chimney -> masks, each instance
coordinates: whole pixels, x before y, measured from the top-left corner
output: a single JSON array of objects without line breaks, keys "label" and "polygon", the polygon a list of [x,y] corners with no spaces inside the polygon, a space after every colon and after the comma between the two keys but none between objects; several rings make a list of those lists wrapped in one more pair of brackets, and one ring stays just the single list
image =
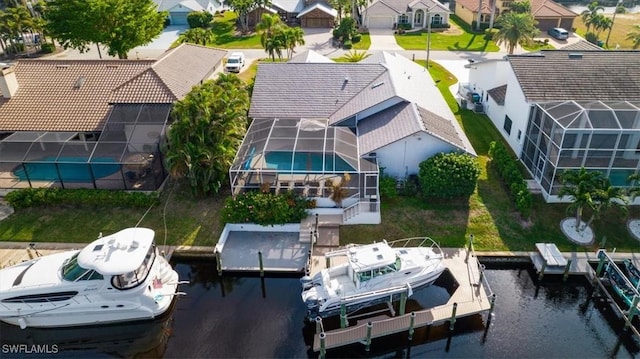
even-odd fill
[{"label": "chimney", "polygon": [[3,67],[0,71],[0,91],[4,98],[10,98],[16,94],[18,87],[18,83],[15,75],[13,67]]}]

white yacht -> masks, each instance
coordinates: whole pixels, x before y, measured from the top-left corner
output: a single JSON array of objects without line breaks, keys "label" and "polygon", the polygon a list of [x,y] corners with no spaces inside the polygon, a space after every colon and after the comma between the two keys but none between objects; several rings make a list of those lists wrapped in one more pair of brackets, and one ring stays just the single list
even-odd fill
[{"label": "white yacht", "polygon": [[0,320],[21,327],[62,327],[143,320],[156,318],[170,308],[175,296],[182,293],[177,292],[179,282],[177,273],[166,260],[159,254],[154,242],[154,231],[147,228],[127,228],[111,235],[98,238],[83,249],[43,256],[0,270]]},{"label": "white yacht", "polygon": [[366,245],[349,244],[343,249],[325,254],[326,258],[343,257],[342,261],[317,273],[312,277],[305,276],[301,280],[303,288],[302,298],[308,310],[308,319],[312,320],[317,316],[326,317],[339,314],[343,305],[346,311],[353,312],[380,303],[394,301],[403,291],[410,297],[413,291],[433,283],[445,269],[443,265],[443,254],[439,247],[430,238],[422,238],[422,243],[416,247],[392,247],[400,243],[408,244],[417,238],[410,238],[389,243],[385,241]]}]

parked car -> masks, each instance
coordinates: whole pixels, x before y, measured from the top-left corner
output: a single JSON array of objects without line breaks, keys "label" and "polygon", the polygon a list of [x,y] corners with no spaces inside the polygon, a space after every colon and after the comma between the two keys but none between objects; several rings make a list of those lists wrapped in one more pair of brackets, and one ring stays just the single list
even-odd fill
[{"label": "parked car", "polygon": [[562,28],[553,28],[548,30],[548,34],[556,39],[560,40],[564,40],[568,39],[569,35],[568,31]]},{"label": "parked car", "polygon": [[234,72],[239,73],[244,66],[245,64],[245,57],[243,53],[239,52],[233,52],[235,53],[231,53],[226,62],[225,66],[225,70],[229,72]]}]

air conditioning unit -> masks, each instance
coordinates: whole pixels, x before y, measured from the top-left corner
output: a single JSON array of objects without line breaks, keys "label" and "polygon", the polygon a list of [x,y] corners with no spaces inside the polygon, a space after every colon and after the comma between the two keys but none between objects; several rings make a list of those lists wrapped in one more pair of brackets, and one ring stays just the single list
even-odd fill
[{"label": "air conditioning unit", "polygon": [[484,108],[482,103],[475,103],[474,106],[474,112],[477,113],[484,113]]}]

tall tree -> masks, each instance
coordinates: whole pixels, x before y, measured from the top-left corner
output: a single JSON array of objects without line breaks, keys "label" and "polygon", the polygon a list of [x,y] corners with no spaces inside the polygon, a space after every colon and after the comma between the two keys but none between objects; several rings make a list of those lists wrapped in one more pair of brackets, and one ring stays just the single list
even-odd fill
[{"label": "tall tree", "polygon": [[596,32],[597,36],[599,37],[599,36],[602,31],[610,29],[613,25],[613,21],[611,18],[607,17],[602,14],[597,14],[592,20],[591,24]]},{"label": "tall tree", "polygon": [[260,22],[256,26],[256,31],[260,36],[261,43],[264,48],[268,39],[280,34],[281,30],[284,25],[280,19],[279,15],[275,14],[272,15],[268,14],[263,14]]},{"label": "tall tree", "polygon": [[593,221],[598,218],[602,213],[611,208],[616,208],[625,213],[627,212],[627,201],[624,190],[621,188],[612,186],[608,178],[603,178],[595,183],[595,188],[592,194],[593,203],[592,210],[592,214],[590,218],[586,223],[585,228],[590,226]]},{"label": "tall tree", "polygon": [[235,74],[222,74],[214,81],[208,81],[194,88],[186,97],[175,104],[172,110],[173,122],[168,132],[168,147],[166,158],[169,170],[172,176],[186,178],[195,194],[216,194],[227,180],[228,171],[246,131],[248,123],[247,115],[249,106],[249,97],[244,84]]},{"label": "tall tree", "polygon": [[598,184],[604,180],[604,176],[602,172],[598,171],[587,171],[584,167],[579,170],[569,170],[562,173],[560,179],[562,185],[559,194],[560,199],[569,196],[572,202],[566,211],[575,211],[576,229],[578,232],[583,230],[587,227],[582,225],[582,216],[584,208],[594,208],[596,204],[594,198],[598,189]]},{"label": "tall tree", "polygon": [[599,6],[597,1],[594,1],[587,5],[587,9],[584,10],[580,15],[583,21],[587,28],[585,32],[589,32],[590,28],[593,24],[593,18],[597,16],[598,15],[598,11],[604,11],[604,7],[600,6]]},{"label": "tall tree", "polygon": [[634,25],[632,29],[633,30],[628,33],[627,34],[626,39],[632,41],[633,45],[633,49],[638,49],[640,46],[640,25]]},{"label": "tall tree", "polygon": [[289,27],[283,30],[283,34],[285,41],[285,45],[287,49],[287,58],[290,59],[295,51],[295,47],[299,45],[305,45],[304,35],[304,31],[299,27]]},{"label": "tall tree", "polygon": [[65,48],[72,47],[82,52],[87,51],[89,43],[104,44],[107,48],[109,55],[127,59],[127,52],[138,46],[148,44],[161,33],[167,16],[166,12],[158,12],[156,4],[151,0],[52,0],[47,3],[45,14],[47,26],[51,36],[59,40]]},{"label": "tall tree", "polygon": [[509,7],[511,11],[518,13],[531,13],[531,5],[529,1],[527,0],[523,0],[525,1],[514,1]]},{"label": "tall tree", "polygon": [[245,34],[249,32],[248,17],[248,13],[253,10],[256,6],[255,4],[255,0],[229,0],[228,5],[233,11],[237,13],[238,17],[238,22],[239,22],[242,33]]},{"label": "tall tree", "polygon": [[497,25],[501,29],[495,34],[494,38],[498,44],[505,43],[507,46],[509,55],[513,53],[518,44],[527,43],[533,40],[533,38],[540,32],[536,27],[536,21],[530,13],[524,13],[508,12],[501,14],[497,21]]}]

